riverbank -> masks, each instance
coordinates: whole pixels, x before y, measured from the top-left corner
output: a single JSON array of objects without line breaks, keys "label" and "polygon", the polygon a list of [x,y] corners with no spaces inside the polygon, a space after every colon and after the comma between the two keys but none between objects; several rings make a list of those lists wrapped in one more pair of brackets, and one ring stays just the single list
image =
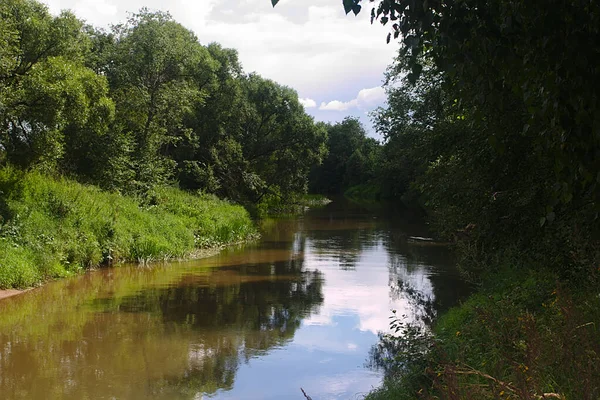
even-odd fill
[{"label": "riverbank", "polygon": [[0,300],[17,295],[21,294],[29,290],[30,289],[0,289]]},{"label": "riverbank", "polygon": [[[421,330],[412,331],[412,336],[390,339],[396,346],[394,365],[382,387],[370,393],[366,400],[407,399],[436,399],[440,398],[465,399],[597,399],[600,395],[600,299],[598,293],[598,273],[588,279],[566,280],[557,273],[546,268],[528,268],[514,263],[511,267],[498,265],[498,271],[485,277],[478,291],[461,304],[438,318],[433,328],[433,336]],[[422,351],[415,356],[415,349]]]},{"label": "riverbank", "polygon": [[0,169],[0,289],[24,288],[38,285],[48,280],[76,274],[103,264],[130,262],[144,263],[162,260],[191,258],[200,250],[214,248],[250,239],[256,236],[256,230],[248,213],[244,208],[208,195],[194,195],[172,187],[157,188],[145,199],[108,192],[64,178],[52,178],[36,172],[23,172],[7,167]]}]

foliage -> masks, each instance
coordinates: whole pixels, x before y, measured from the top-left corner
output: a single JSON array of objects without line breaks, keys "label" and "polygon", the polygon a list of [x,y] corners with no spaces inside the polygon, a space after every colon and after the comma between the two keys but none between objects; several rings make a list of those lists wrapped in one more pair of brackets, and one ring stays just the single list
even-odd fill
[{"label": "foliage", "polygon": [[[3,169],[2,214],[2,286],[26,286],[49,277],[59,276],[110,260],[125,259],[141,260],[181,256],[193,249],[240,241],[252,234],[246,213],[206,195],[183,194],[169,184],[194,192],[213,193],[253,207],[267,196],[289,203],[306,192],[310,168],[322,161],[325,151],[326,130],[306,114],[294,90],[243,70],[236,51],[216,44],[202,45],[195,34],[172,19],[168,13],[142,10],[106,31],[86,25],[67,10],[56,17],[50,14],[46,6],[34,0],[4,0],[0,6],[0,163]],[[79,186],[63,176],[110,191],[104,193],[90,186]],[[20,184],[14,179],[23,173]]]},{"label": "foliage", "polygon": [[124,24],[113,27],[113,45],[107,48],[109,58],[105,68],[117,106],[118,129],[131,139],[133,146],[131,154],[134,177],[132,190],[144,192],[156,184],[164,183],[173,176],[175,163],[165,156],[165,148],[176,144],[180,136],[186,132],[183,119],[193,112],[193,103],[202,102],[207,93],[206,85],[211,82],[216,63],[210,56],[206,48],[201,45],[194,34],[175,21],[167,14],[158,12],[152,13],[143,8],[139,14],[135,14]]},{"label": "foliage", "polygon": [[[565,275],[589,274],[597,263],[598,252],[597,196],[595,185],[584,176],[592,164],[584,165],[590,157],[567,150],[571,146],[581,146],[569,142],[574,136],[567,132],[559,153],[555,148],[554,129],[576,131],[589,128],[571,119],[572,126],[559,128],[556,122],[542,120],[522,97],[523,93],[512,88],[496,70],[482,69],[477,75],[470,68],[485,68],[489,59],[477,58],[463,67],[481,78],[475,80],[452,70],[436,56],[445,49],[443,44],[440,49],[429,49],[414,56],[405,46],[394,64],[389,68],[387,77],[388,105],[374,113],[376,127],[386,138],[381,167],[384,190],[406,202],[415,202],[426,208],[439,234],[458,243],[463,270],[472,277],[495,264],[493,259],[500,257],[506,249],[523,252],[533,262],[551,265]],[[556,166],[565,162],[563,149],[575,158],[567,162],[571,165],[581,164],[581,168],[578,173]],[[585,147],[592,152],[597,151],[598,143],[590,129]],[[419,81],[410,71],[418,61]],[[455,26],[460,26],[460,15],[456,16]],[[572,90],[565,83],[563,91]],[[486,40],[501,40],[495,36]],[[482,41],[481,36],[472,41]],[[523,76],[515,70],[513,74]]]},{"label": "foliage", "polygon": [[114,25],[108,31],[85,25],[68,11],[53,17],[45,6],[33,0],[9,0],[0,5],[2,20],[0,27],[0,161],[28,169],[34,168],[52,174],[65,174],[81,181],[124,193],[149,196],[154,188],[177,181],[183,189],[202,190],[248,204],[256,203],[267,193],[281,192],[286,195],[306,192],[309,169],[323,159],[326,134],[305,112],[295,91],[254,74],[244,73],[236,51],[214,43],[204,46],[192,32],[173,20],[169,14],[142,9],[123,23]]},{"label": "foliage", "polygon": [[173,188],[159,188],[155,191],[152,206],[142,206],[136,198],[104,192],[93,186],[85,186],[66,179],[51,179],[37,172],[24,173],[12,168],[1,168],[0,173],[0,198],[2,222],[0,226],[0,287],[24,287],[36,284],[46,279],[63,276],[105,263],[128,261],[144,261],[184,257],[201,248],[218,246],[251,238],[256,233],[245,209],[209,196],[192,195]]},{"label": "foliage", "polygon": [[[560,398],[596,399],[600,390],[598,378],[598,360],[600,352],[597,339],[598,299],[595,295],[597,275],[588,285],[575,287],[559,283],[556,273],[541,268],[537,271],[515,267],[507,267],[489,277],[482,289],[463,304],[451,310],[435,323],[435,337],[429,352],[418,357],[404,366],[410,374],[397,375],[380,389],[370,394],[367,399],[405,398],[508,399]],[[405,335],[385,344],[398,346],[408,341],[414,348],[420,341]]]},{"label": "foliage", "polygon": [[344,196],[354,201],[359,202],[378,202],[382,200],[381,186],[377,184],[373,183],[369,183],[365,184],[361,184],[353,186],[344,192]]},{"label": "foliage", "polygon": [[272,193],[264,196],[258,204],[254,207],[249,209],[251,214],[261,219],[278,217],[280,218],[284,217],[297,216],[303,214],[309,208],[313,209],[318,208],[330,203],[332,201],[324,196],[316,194],[304,195],[283,196],[279,193]]},{"label": "foliage", "polygon": [[311,192],[329,194],[341,194],[349,187],[377,179],[380,145],[375,139],[366,137],[366,131],[358,119],[347,117],[341,123],[321,125],[327,130],[327,154],[321,165],[314,167],[311,173]]}]

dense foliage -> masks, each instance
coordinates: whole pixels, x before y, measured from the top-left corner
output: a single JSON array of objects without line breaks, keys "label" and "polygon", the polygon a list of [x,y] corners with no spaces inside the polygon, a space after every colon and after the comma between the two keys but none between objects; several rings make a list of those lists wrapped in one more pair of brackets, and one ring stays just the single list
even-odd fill
[{"label": "dense foliage", "polygon": [[323,160],[322,164],[315,166],[311,172],[310,188],[311,192],[327,194],[342,194],[350,187],[377,180],[378,168],[381,146],[375,139],[368,137],[364,128],[358,119],[347,117],[341,122],[333,124],[323,124],[328,133],[327,140],[327,155]]},{"label": "dense foliage", "polygon": [[[598,80],[600,70],[592,61],[599,53],[598,6],[587,2],[560,2],[542,5],[526,2],[413,2],[384,0],[373,14],[384,24],[391,20],[395,37],[402,34],[402,45],[398,58],[388,71],[388,106],[375,114],[375,122],[386,137],[387,176],[396,176],[398,192],[416,191],[437,222],[439,230],[448,236],[459,234],[466,244],[463,266],[484,269],[490,254],[515,249],[527,254],[537,263],[556,266],[563,275],[586,277],[594,273],[598,260],[598,223],[600,176],[600,110],[597,86],[589,84]],[[468,265],[467,259],[484,261],[478,265]]]},{"label": "dense foliage", "polygon": [[146,194],[155,187],[175,181],[184,189],[199,189],[249,204],[258,202],[267,194],[283,196],[306,192],[310,167],[320,162],[325,150],[326,131],[306,115],[295,91],[254,74],[244,74],[235,50],[223,48],[217,44],[202,45],[194,34],[165,13],[142,10],[124,23],[115,25],[108,31],[86,26],[68,11],[53,17],[45,6],[33,0],[7,0],[0,4],[1,23],[0,28],[0,154],[2,161],[22,168],[69,175],[81,181],[125,193]]},{"label": "dense foliage", "polygon": [[[594,61],[600,54],[600,9],[597,3],[577,1],[535,3],[518,1],[428,1],[382,0],[371,17],[392,26],[391,37],[402,39],[399,55],[387,72],[388,105],[374,113],[375,126],[385,137],[381,169],[385,189],[406,201],[417,201],[427,211],[438,233],[457,245],[460,266],[467,277],[482,284],[481,292],[439,321],[429,355],[412,364],[405,359],[407,368],[372,398],[415,398],[419,392],[422,398],[598,398],[600,385],[595,367],[598,363],[597,294],[600,237],[598,215],[600,208],[600,108],[598,84],[600,69]],[[396,345],[419,343],[400,340]]]}]

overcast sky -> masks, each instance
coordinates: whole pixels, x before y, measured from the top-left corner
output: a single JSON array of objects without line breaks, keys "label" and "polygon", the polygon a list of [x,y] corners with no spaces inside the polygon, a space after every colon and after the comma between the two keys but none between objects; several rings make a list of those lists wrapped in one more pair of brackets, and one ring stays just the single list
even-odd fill
[{"label": "overcast sky", "polygon": [[378,24],[370,25],[370,3],[365,1],[362,11],[357,18],[352,14],[346,16],[340,0],[283,0],[273,9],[270,0],[178,0],[171,1],[148,0],[41,0],[49,5],[51,12],[56,13],[63,9],[70,9],[80,18],[97,27],[105,27],[125,20],[128,12],[134,12],[145,6],[153,10],[169,11],[174,19],[195,32],[201,43],[206,44],[215,41],[225,46],[237,49],[243,66],[246,72],[254,71],[265,77],[296,89],[306,109],[316,120],[329,121],[338,121],[349,115],[358,116],[373,137],[378,137],[372,130],[368,112],[385,102],[385,95],[381,86],[385,69],[391,62],[397,50],[397,44],[385,42],[387,28]]}]

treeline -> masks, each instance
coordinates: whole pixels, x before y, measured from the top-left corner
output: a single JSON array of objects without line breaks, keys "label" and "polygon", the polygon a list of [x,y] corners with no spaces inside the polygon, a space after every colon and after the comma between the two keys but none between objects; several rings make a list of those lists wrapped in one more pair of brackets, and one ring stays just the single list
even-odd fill
[{"label": "treeline", "polygon": [[177,182],[182,189],[197,189],[248,204],[257,203],[267,194],[279,197],[306,191],[309,169],[324,156],[326,131],[306,114],[294,90],[243,70],[235,50],[224,48],[216,43],[202,45],[194,34],[165,13],[143,10],[108,30],[98,29],[85,24],[67,10],[53,17],[44,5],[33,0],[5,0],[0,5],[0,162],[25,169],[69,176],[80,181],[123,193],[145,195],[162,184]]}]

